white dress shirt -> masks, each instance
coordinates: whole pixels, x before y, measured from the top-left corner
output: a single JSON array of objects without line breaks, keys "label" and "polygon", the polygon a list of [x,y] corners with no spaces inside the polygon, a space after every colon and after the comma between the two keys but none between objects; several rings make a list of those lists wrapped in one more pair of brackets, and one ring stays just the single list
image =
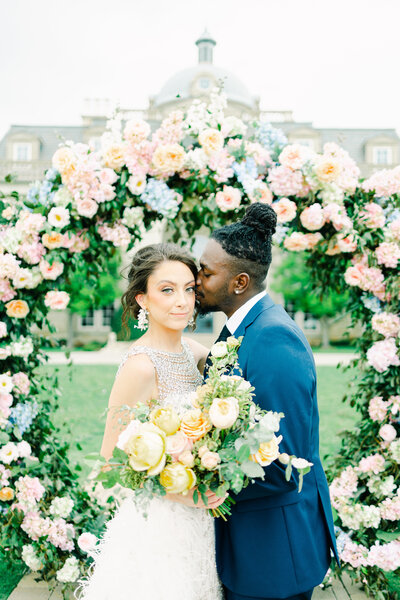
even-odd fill
[{"label": "white dress shirt", "polygon": [[264,291],[254,296],[250,299],[238,309],[234,313],[227,321],[225,325],[232,335],[234,333],[246,316],[256,303],[268,293]]}]

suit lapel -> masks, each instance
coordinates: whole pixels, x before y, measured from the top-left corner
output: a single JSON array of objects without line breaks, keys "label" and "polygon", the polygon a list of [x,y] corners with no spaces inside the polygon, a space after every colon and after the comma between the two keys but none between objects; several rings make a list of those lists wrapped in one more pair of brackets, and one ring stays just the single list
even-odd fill
[{"label": "suit lapel", "polygon": [[268,294],[256,303],[245,317],[233,334],[237,338],[244,335],[247,328],[251,325],[261,312],[270,308],[275,305],[274,303]]}]

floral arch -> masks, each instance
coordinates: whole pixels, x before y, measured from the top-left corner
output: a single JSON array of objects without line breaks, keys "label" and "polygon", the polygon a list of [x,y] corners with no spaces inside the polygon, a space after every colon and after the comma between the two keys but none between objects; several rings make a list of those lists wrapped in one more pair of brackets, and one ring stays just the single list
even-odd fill
[{"label": "floral arch", "polygon": [[0,360],[0,498],[1,546],[9,559],[22,561],[40,577],[67,585],[83,573],[88,563],[87,551],[108,517],[89,484],[83,489],[68,464],[67,451],[50,420],[55,407],[49,391],[55,383],[41,379],[36,368],[44,362],[40,335],[32,334],[32,326],[44,327],[49,309],[64,310],[70,300],[63,288],[70,273],[85,263],[93,278],[118,247],[131,249],[156,220],[166,220],[171,238],[186,243],[201,227],[214,228],[241,217],[247,204],[256,201],[271,203],[279,218],[275,243],[291,252],[306,252],[316,293],[331,287],[349,292],[348,312],[363,325],[363,336],[358,341],[357,375],[347,399],[361,413],[358,425],[345,435],[339,455],[333,459],[329,473],[333,506],[341,532],[338,539],[343,566],[378,598],[395,598],[387,586],[387,572],[399,574],[400,564],[400,432],[399,272],[400,250],[400,168],[378,172],[361,182],[359,170],[349,154],[333,143],[325,144],[322,155],[311,152],[309,148],[289,144],[281,132],[262,122],[246,124],[234,117],[224,117],[225,96],[214,92],[209,103],[195,102],[186,113],[173,112],[153,134],[148,123],[138,120],[123,124],[117,116],[104,134],[100,152],[81,144],[66,143],[55,152],[52,166],[42,182],[35,184],[23,199],[16,192],[0,200]]}]

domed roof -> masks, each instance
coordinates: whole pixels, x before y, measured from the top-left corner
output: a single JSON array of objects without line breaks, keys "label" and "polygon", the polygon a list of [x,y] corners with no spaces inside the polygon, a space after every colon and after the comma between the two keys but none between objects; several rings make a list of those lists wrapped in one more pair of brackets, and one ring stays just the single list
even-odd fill
[{"label": "domed roof", "polygon": [[224,92],[227,96],[228,100],[242,104],[254,110],[256,104],[256,99],[252,97],[245,85],[232,73],[224,68],[216,67],[213,63],[213,47],[217,44],[206,30],[203,34],[196,42],[199,52],[199,61],[197,65],[180,71],[168,79],[154,99],[154,106],[159,107],[167,103],[179,100],[185,100],[208,95],[212,89],[222,83]]}]

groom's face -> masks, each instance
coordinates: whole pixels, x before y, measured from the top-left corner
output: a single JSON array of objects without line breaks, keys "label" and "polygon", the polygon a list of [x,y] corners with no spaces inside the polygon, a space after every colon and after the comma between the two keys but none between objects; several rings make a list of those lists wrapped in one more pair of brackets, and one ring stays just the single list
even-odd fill
[{"label": "groom's face", "polygon": [[203,253],[200,259],[200,268],[196,284],[196,296],[200,314],[219,311],[226,311],[230,307],[232,296],[231,288],[232,276],[229,261],[229,256],[223,249],[219,243],[212,239],[207,244]]}]

